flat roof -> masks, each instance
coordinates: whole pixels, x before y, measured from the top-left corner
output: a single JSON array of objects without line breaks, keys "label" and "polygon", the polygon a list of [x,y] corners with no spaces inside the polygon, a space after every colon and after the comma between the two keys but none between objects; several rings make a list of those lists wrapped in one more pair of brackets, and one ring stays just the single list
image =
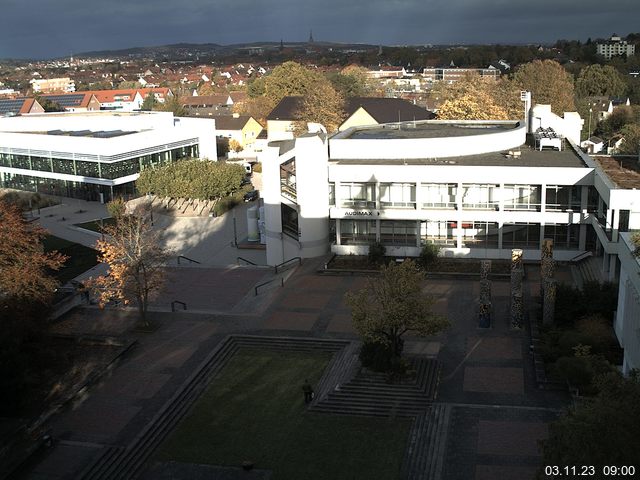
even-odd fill
[{"label": "flat roof", "polygon": [[593,156],[593,157],[608,177],[618,188],[629,189],[640,188],[640,163],[636,156],[624,157]]},{"label": "flat roof", "polygon": [[505,122],[488,121],[480,123],[476,121],[470,122],[462,122],[442,121],[443,123],[435,121],[407,122],[399,124],[388,124],[372,127],[357,128],[343,136],[338,134],[337,138],[346,139],[399,139],[460,137],[504,132],[520,127],[520,122],[515,121]]},{"label": "flat roof", "polygon": [[442,158],[404,159],[343,159],[331,158],[329,162],[340,165],[433,165],[486,166],[519,167],[550,167],[573,168],[589,168],[577,154],[570,148],[562,151],[550,150],[537,151],[526,144],[518,148],[521,153],[519,157],[513,157],[504,152],[495,152],[473,155]]},{"label": "flat roof", "polygon": [[82,137],[99,138],[113,138],[140,132],[136,131],[108,130],[99,130],[95,131],[89,130],[50,130],[48,131],[38,131],[16,132],[14,133],[23,134],[50,135],[57,136]]}]

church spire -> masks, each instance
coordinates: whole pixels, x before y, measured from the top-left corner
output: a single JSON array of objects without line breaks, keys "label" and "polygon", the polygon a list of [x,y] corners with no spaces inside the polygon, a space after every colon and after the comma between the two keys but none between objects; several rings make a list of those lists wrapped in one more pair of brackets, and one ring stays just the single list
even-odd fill
[{"label": "church spire", "polygon": [[312,30],[311,28],[310,33],[308,43],[314,43],[313,34],[312,35]]}]

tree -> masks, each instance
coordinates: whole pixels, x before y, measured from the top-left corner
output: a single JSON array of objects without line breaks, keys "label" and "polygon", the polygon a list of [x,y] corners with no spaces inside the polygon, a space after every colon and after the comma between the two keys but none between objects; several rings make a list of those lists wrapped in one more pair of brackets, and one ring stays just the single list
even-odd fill
[{"label": "tree", "polygon": [[627,124],[622,128],[620,132],[624,139],[621,145],[620,150],[620,154],[633,155],[638,155],[640,152],[640,124]]},{"label": "tree", "polygon": [[[595,397],[586,399],[569,409],[567,413],[551,424],[549,438],[542,442],[543,460],[541,465],[592,465],[598,470],[607,465],[630,465],[636,460],[640,446],[640,386],[637,373],[628,378],[624,378],[617,371],[601,376],[596,383],[599,391]],[[544,471],[540,471],[537,478],[544,478]]]},{"label": "tree", "polygon": [[133,301],[137,304],[140,322],[144,326],[148,326],[147,312],[150,294],[160,289],[165,279],[165,264],[171,253],[160,246],[157,232],[152,231],[146,214],[142,210],[131,214],[125,214],[117,219],[115,224],[104,227],[105,239],[97,242],[96,246],[99,253],[99,261],[106,264],[110,269],[106,275],[91,280],[90,285],[97,293],[101,307],[114,300],[127,304]]},{"label": "tree", "polygon": [[344,97],[357,97],[374,95],[378,96],[380,92],[376,92],[375,88],[372,84],[367,75],[367,70],[363,67],[356,65],[349,65],[341,70],[339,73],[333,73],[327,76],[335,90],[339,92]]},{"label": "tree", "polygon": [[576,95],[579,97],[604,96],[623,96],[628,88],[623,78],[617,70],[611,66],[607,65],[603,66],[598,64],[594,64],[586,67],[581,70],[576,83]]},{"label": "tree", "polygon": [[312,122],[321,124],[330,132],[337,131],[339,126],[346,119],[345,105],[345,101],[342,95],[333,88],[328,80],[322,79],[316,86],[304,95],[301,107],[297,115],[302,122]]},{"label": "tree", "polygon": [[43,253],[41,242],[46,235],[46,231],[37,224],[26,222],[19,208],[0,199],[0,265],[0,298],[10,298],[34,301],[38,303],[45,303],[50,300],[59,282],[48,273],[62,267],[67,258],[57,253]]},{"label": "tree", "polygon": [[152,93],[148,93],[146,97],[145,97],[141,106],[141,110],[144,111],[151,111],[157,109],[158,103],[159,103],[155,97],[156,96]]},{"label": "tree", "polygon": [[274,68],[270,75],[264,77],[264,95],[274,106],[286,96],[303,96],[307,94],[319,84],[323,79],[322,75],[303,66],[295,62],[289,61]]},{"label": "tree", "polygon": [[574,98],[574,86],[572,77],[558,62],[551,60],[537,60],[520,66],[513,76],[513,80],[520,89],[532,92],[532,97],[535,104],[550,104],[553,112],[559,115],[566,111],[575,111]]},{"label": "tree", "polygon": [[165,100],[164,104],[161,105],[161,111],[171,112],[177,117],[186,116],[186,112],[181,102],[176,95]]},{"label": "tree", "polygon": [[243,150],[243,146],[241,144],[238,140],[232,138],[232,139],[229,140],[229,149],[237,153],[241,152]]},{"label": "tree", "polygon": [[438,119],[465,120],[498,120],[519,119],[523,118],[523,110],[519,98],[519,89],[513,84],[505,79],[494,80],[476,75],[468,75],[463,80],[449,85],[441,82],[434,93],[444,100],[438,111]]},{"label": "tree", "polygon": [[354,328],[368,343],[381,343],[390,346],[395,357],[399,357],[402,350],[402,336],[410,331],[420,336],[436,335],[450,325],[448,320],[432,312],[433,298],[423,293],[422,288],[424,274],[418,270],[413,260],[405,260],[402,264],[396,265],[392,263],[382,268],[380,277],[368,279],[366,288],[354,293],[347,293],[345,299],[351,309]]},{"label": "tree", "polygon": [[66,110],[56,102],[49,99],[44,98],[40,97],[36,97],[36,99],[40,104],[43,108],[45,112],[63,112]]}]

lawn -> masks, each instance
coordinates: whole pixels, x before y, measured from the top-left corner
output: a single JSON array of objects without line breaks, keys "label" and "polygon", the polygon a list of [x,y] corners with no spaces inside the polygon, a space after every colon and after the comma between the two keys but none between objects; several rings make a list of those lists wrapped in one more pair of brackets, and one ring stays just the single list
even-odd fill
[{"label": "lawn", "polygon": [[100,233],[102,230],[102,226],[106,227],[108,226],[115,225],[115,219],[111,217],[108,217],[101,220],[99,219],[79,224],[75,224],[75,226],[81,228],[89,230]]},{"label": "lawn", "polygon": [[97,252],[90,248],[50,235],[44,238],[43,243],[45,252],[57,251],[69,257],[63,267],[53,274],[61,284],[65,283],[88,270],[97,264]]},{"label": "lawn", "polygon": [[301,387],[307,377],[313,385],[317,382],[330,359],[328,354],[308,354],[245,350],[240,350],[213,381],[194,406],[190,413],[158,450],[155,460],[219,465],[238,466],[248,460],[255,463],[255,468],[273,470],[273,480],[355,479],[398,478],[411,420],[364,417],[336,416],[306,412]]}]

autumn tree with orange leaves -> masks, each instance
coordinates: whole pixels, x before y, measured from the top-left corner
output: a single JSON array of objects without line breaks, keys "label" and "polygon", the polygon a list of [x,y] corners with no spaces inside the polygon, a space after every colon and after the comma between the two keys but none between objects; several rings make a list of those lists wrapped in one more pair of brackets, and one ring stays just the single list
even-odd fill
[{"label": "autumn tree with orange leaves", "polygon": [[140,321],[143,326],[149,326],[147,315],[150,295],[160,289],[165,279],[165,264],[172,253],[160,245],[157,232],[152,230],[149,218],[144,210],[138,210],[132,214],[123,214],[116,217],[116,224],[104,227],[105,238],[97,242],[98,257],[99,261],[108,265],[109,269],[107,274],[94,279],[89,283],[97,295],[101,307],[112,301],[120,301],[126,304],[134,302],[138,309]]},{"label": "autumn tree with orange leaves", "polygon": [[47,232],[38,225],[25,220],[19,208],[0,199],[0,300],[13,299],[25,300],[30,302],[45,303],[50,300],[58,284],[57,280],[50,275],[51,271],[61,268],[66,260],[64,256],[56,252],[45,254],[41,243]]}]

